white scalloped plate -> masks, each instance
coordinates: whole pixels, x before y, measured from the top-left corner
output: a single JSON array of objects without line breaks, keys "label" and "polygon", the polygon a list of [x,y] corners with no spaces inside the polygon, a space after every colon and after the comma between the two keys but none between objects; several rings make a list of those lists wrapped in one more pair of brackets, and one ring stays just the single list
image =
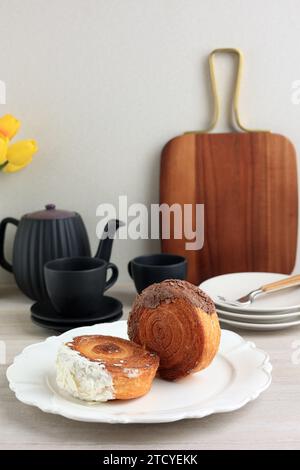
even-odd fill
[{"label": "white scalloped plate", "polygon": [[176,382],[169,382],[155,378],[151,391],[142,398],[126,401],[115,401],[97,404],[89,404],[73,398],[60,391],[55,382],[55,362],[57,350],[60,344],[82,334],[107,334],[127,338],[127,321],[121,321],[110,324],[103,324],[73,329],[59,336],[51,336],[43,342],[28,346],[14,361],[7,371],[7,376],[11,390],[21,402],[37,407],[43,411],[60,415],[75,420],[90,422],[123,423],[148,423],[169,422],[187,418],[200,418],[215,413],[232,411],[240,408],[250,401],[256,399],[271,383],[271,366],[268,355],[264,351],[257,349],[252,342],[247,342],[240,336],[230,331],[222,330],[221,345],[218,353],[212,364],[205,370]]},{"label": "white scalloped plate", "polygon": [[223,310],[240,313],[267,314],[267,313],[274,314],[278,313],[280,314],[300,311],[300,291],[299,286],[274,292],[259,296],[255,300],[252,304],[243,307],[230,305],[222,302],[218,296],[222,296],[228,299],[237,299],[262,285],[288,278],[287,274],[257,272],[239,272],[220,275],[209,279],[201,283],[199,287],[207,293],[212,299],[218,308]]},{"label": "white scalloped plate", "polygon": [[300,320],[292,321],[288,322],[270,323],[259,323],[251,322],[251,323],[243,321],[238,321],[222,317],[222,314],[220,314],[219,317],[220,322],[224,325],[229,325],[227,326],[243,329],[259,331],[259,330],[264,331],[275,331],[289,328],[293,327],[300,326]]}]

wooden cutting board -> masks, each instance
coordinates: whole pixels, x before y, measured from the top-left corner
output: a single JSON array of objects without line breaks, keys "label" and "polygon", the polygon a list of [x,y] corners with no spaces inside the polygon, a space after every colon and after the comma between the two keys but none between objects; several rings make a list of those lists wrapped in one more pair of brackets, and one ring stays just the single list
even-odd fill
[{"label": "wooden cutting board", "polygon": [[[239,132],[218,134],[198,132],[188,133],[172,139],[163,150],[161,160],[160,189],[160,202],[170,205],[177,203],[182,207],[186,204],[204,204],[204,244],[202,249],[194,250],[186,250],[187,238],[175,239],[174,230],[174,218],[172,218],[170,239],[162,239],[162,251],[186,256],[188,260],[188,280],[196,284],[212,276],[231,272],[250,271],[259,271],[289,273],[294,269],[297,243],[298,205],[296,154],[292,143],[284,136],[264,131]],[[234,109],[237,124],[245,131],[245,127],[241,125],[237,106],[239,86],[239,71],[236,86]],[[214,127],[219,114],[217,94],[215,97],[215,110],[214,121],[210,127]],[[214,88],[212,62],[213,55],[221,50],[215,50],[210,56],[212,87]],[[240,61],[242,56],[239,50],[225,49],[225,51],[237,53]]]}]

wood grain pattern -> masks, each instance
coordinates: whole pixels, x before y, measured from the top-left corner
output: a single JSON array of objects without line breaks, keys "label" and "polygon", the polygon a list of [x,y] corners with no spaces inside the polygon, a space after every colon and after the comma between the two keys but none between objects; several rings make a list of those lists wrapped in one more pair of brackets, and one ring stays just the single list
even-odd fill
[{"label": "wood grain pattern", "polygon": [[203,203],[205,207],[204,247],[200,250],[190,251],[185,250],[186,239],[174,239],[174,222],[171,228],[171,239],[162,240],[162,251],[187,256],[189,265],[188,280],[196,284],[210,277],[224,273],[244,271],[260,271],[289,273],[293,270],[296,254],[298,215],[298,202],[296,156],[294,148],[290,141],[283,136],[266,132],[250,133],[202,134],[187,134],[174,138],[163,149],[161,161],[160,192],[160,203],[172,204]]}]

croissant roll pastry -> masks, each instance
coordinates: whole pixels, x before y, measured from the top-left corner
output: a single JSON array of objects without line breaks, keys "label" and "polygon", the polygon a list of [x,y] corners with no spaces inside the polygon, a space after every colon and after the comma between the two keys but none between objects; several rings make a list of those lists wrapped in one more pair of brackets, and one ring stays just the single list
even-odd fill
[{"label": "croissant roll pastry", "polygon": [[162,378],[169,380],[175,380],[206,368],[214,358],[218,350],[221,332],[217,315],[213,301],[202,291],[197,287],[185,281],[177,280],[167,280],[160,283],[149,286],[138,295],[134,303],[128,319],[128,335],[131,340],[157,353],[160,359],[159,374]]},{"label": "croissant roll pastry", "polygon": [[62,345],[58,352],[56,365],[57,373],[56,379],[59,387],[75,397],[89,401],[104,401],[116,399],[130,399],[139,397],[147,393],[150,388],[158,367],[159,359],[155,353],[147,351],[140,346],[127,340],[111,336],[97,335],[86,335],[76,337],[71,341]]}]

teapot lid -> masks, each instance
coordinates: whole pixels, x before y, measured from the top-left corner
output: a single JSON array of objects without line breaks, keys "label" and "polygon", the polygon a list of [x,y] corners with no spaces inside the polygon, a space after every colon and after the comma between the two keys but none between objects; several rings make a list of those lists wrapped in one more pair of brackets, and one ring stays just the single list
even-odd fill
[{"label": "teapot lid", "polygon": [[56,209],[56,206],[53,204],[47,204],[44,210],[38,211],[24,215],[24,218],[28,219],[43,220],[48,220],[63,219],[73,217],[77,215],[77,213],[75,212],[63,210]]}]

